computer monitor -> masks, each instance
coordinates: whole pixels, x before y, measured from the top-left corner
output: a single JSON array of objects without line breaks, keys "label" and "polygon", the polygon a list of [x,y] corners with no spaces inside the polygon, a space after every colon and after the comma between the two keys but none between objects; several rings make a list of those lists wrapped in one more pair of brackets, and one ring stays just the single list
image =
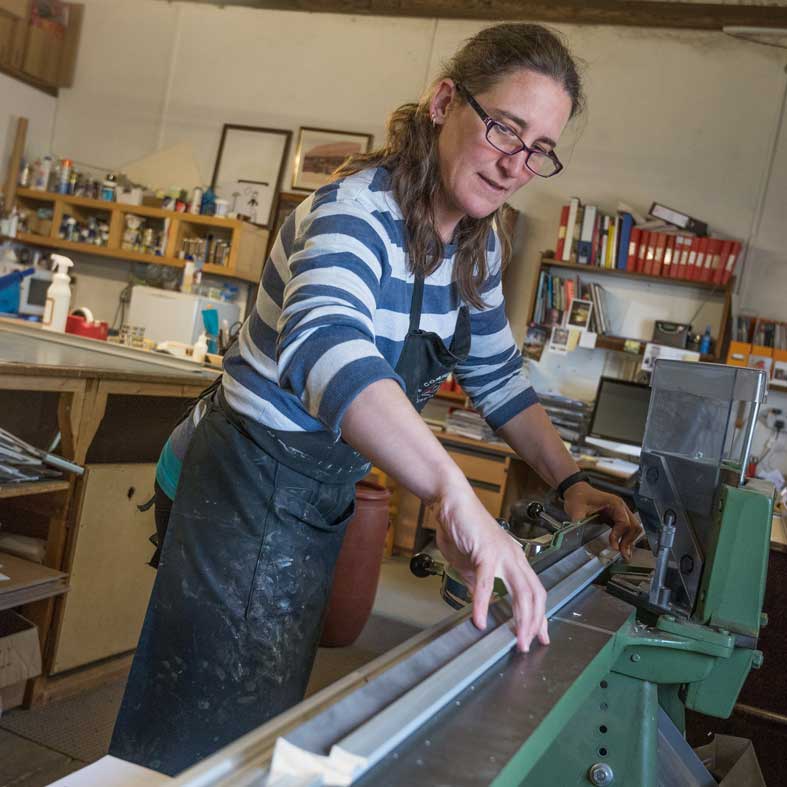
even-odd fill
[{"label": "computer monitor", "polygon": [[644,438],[645,428],[649,405],[651,389],[647,384],[634,383],[607,377],[601,377],[597,392],[589,432],[590,437],[640,447]]}]

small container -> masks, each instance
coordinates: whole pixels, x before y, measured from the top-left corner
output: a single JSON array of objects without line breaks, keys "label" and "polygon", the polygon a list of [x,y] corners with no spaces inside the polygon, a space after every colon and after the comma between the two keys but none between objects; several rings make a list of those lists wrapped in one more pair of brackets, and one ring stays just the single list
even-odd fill
[{"label": "small container", "polygon": [[57,192],[61,194],[69,194],[69,186],[73,169],[73,162],[69,159],[61,159],[58,182]]},{"label": "small container", "polygon": [[22,188],[28,188],[30,184],[31,172],[31,168],[29,163],[25,162],[20,171],[18,185]]},{"label": "small container", "polygon": [[184,266],[183,273],[183,277],[180,290],[184,293],[191,293],[192,289],[195,267],[194,263],[191,261],[187,261]]},{"label": "small container", "polygon": [[102,185],[100,195],[100,199],[106,201],[115,201],[117,186],[116,177],[112,174],[108,174]]},{"label": "small container", "polygon": [[192,357],[193,360],[200,363],[204,362],[206,356],[208,351],[208,344],[206,334],[202,331],[197,341],[193,346]]},{"label": "small container", "polygon": [[708,325],[704,334],[701,339],[699,346],[699,352],[702,354],[710,354],[711,350],[712,342],[711,329],[710,325]]},{"label": "small container", "polygon": [[203,190],[199,187],[195,187],[192,193],[191,200],[189,206],[189,213],[198,215],[200,214],[203,195]]},{"label": "small container", "polygon": [[215,200],[215,216],[220,217],[227,217],[229,210],[229,201],[224,199],[219,198]]}]

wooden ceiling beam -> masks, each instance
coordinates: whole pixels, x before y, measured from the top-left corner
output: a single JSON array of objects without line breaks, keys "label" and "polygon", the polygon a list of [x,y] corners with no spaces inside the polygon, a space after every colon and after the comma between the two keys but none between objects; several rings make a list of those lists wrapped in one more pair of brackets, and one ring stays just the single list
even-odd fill
[{"label": "wooden ceiling beam", "polygon": [[640,0],[502,0],[192,0],[219,5],[235,5],[264,9],[385,16],[502,21],[512,20],[573,24],[607,25],[702,30],[720,30],[727,26],[787,29],[787,6],[767,5],[739,5],[712,3],[667,2]]}]

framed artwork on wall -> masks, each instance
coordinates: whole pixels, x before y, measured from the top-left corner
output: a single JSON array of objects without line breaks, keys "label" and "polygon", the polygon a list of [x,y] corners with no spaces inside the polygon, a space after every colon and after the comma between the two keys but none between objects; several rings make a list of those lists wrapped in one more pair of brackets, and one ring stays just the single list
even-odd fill
[{"label": "framed artwork on wall", "polygon": [[290,148],[292,132],[288,130],[229,124],[224,124],[213,173],[211,186],[221,198],[228,200],[230,212],[261,227],[268,228],[272,223],[276,195],[280,191],[284,168]]},{"label": "framed artwork on wall", "polygon": [[369,152],[372,146],[373,136],[369,134],[307,127],[300,127],[294,165],[292,188],[312,191],[330,182],[331,173],[341,165],[346,158],[357,153]]},{"label": "framed artwork on wall", "polygon": [[284,192],[279,192],[276,201],[276,205],[274,213],[274,217],[270,233],[267,254],[269,255],[274,243],[283,224],[287,218],[308,195],[302,193]]}]

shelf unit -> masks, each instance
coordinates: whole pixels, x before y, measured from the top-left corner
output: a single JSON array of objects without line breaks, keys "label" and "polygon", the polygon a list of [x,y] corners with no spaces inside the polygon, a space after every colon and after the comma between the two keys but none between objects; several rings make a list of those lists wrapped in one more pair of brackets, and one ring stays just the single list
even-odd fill
[{"label": "shelf unit", "polygon": [[0,485],[0,499],[6,499],[38,494],[42,494],[67,491],[70,487],[70,482],[66,480],[55,480],[51,481],[42,481],[24,482]]},{"label": "shelf unit", "polygon": [[[615,269],[580,264],[558,260],[553,257],[544,256],[536,268],[531,290],[528,313],[529,322],[533,322],[534,311],[538,292],[538,285],[541,272],[544,268],[553,268],[589,276],[610,277],[659,284],[669,287],[689,288],[706,291],[709,295],[715,293],[724,299],[720,334],[716,342],[716,353],[701,356],[701,361],[720,362],[723,358],[723,350],[731,306],[731,296],[734,283],[732,278],[724,287],[710,283],[667,278]],[[641,355],[648,340],[634,337],[622,337],[598,334],[595,348],[629,353],[633,355]],[[639,348],[637,353],[625,349],[627,342],[636,342]]]},{"label": "shelf unit", "polygon": [[[268,242],[269,231],[237,219],[168,211],[158,208],[106,201],[17,187],[15,194],[18,206],[31,210],[46,204],[54,211],[48,234],[18,233],[16,237],[17,242],[48,248],[53,248],[135,262],[142,262],[182,268],[185,262],[176,255],[183,238],[205,236],[217,232],[231,242],[227,265],[205,264],[202,269],[204,273],[258,283]],[[122,249],[122,238],[126,215],[132,215],[169,221],[165,251],[162,256]],[[76,207],[81,213],[103,214],[108,217],[109,236],[107,245],[97,245],[64,240],[57,235],[64,215],[69,215]]]}]

